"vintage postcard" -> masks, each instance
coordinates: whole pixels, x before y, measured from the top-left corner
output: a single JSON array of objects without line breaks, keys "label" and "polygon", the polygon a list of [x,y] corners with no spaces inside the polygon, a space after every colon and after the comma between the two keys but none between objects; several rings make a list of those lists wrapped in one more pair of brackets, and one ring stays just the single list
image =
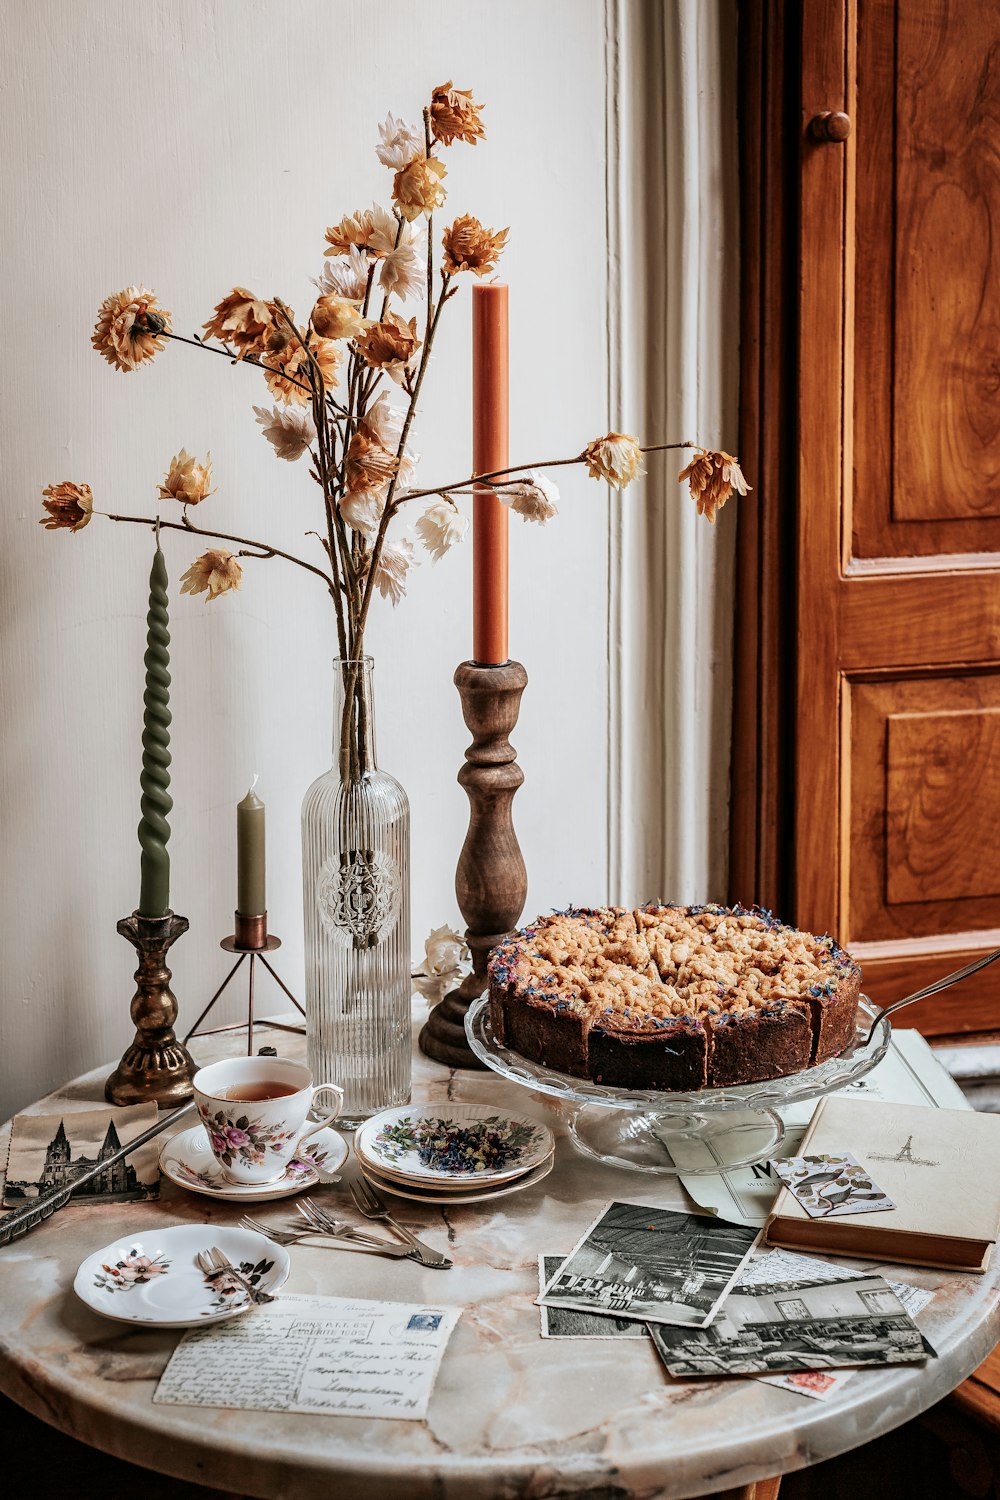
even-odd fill
[{"label": "vintage postcard", "polygon": [[894,1209],[896,1205],[875,1182],[867,1168],[852,1154],[824,1153],[773,1159],[768,1164],[811,1218],[843,1216]]},{"label": "vintage postcard", "polygon": [[[582,1338],[587,1339],[648,1338],[648,1330],[645,1323],[624,1318],[599,1315],[563,1307],[550,1307],[539,1303],[541,1334],[542,1338]],[[538,1259],[539,1281],[539,1295],[543,1293],[546,1286],[566,1259],[565,1255],[540,1255]]]},{"label": "vintage postcard", "polygon": [[558,1267],[537,1301],[545,1307],[574,1309],[601,1316],[702,1328],[709,1323],[759,1238],[758,1231],[685,1212],[613,1201],[590,1227],[569,1256]]},{"label": "vintage postcard", "polygon": [[[18,1114],[13,1120],[2,1202],[6,1208],[23,1207],[54,1190],[72,1185],[79,1176],[99,1164],[158,1121],[156,1103],[150,1102],[122,1108],[106,1108],[53,1115]],[[152,1140],[124,1160],[106,1168],[72,1194],[81,1201],[120,1201],[139,1200],[159,1196],[159,1140]]]},{"label": "vintage postcard", "polygon": [[296,1412],[418,1420],[425,1417],[442,1354],[462,1309],[282,1293],[275,1302],[227,1322],[187,1332],[176,1347],[153,1396],[156,1403],[233,1409]]},{"label": "vintage postcard", "polygon": [[698,1330],[650,1327],[655,1346],[671,1376],[770,1374],[774,1372],[812,1372],[838,1368],[921,1363],[934,1353],[888,1283],[878,1275],[855,1275],[850,1280],[788,1281],[753,1281],[734,1288],[711,1327]]}]

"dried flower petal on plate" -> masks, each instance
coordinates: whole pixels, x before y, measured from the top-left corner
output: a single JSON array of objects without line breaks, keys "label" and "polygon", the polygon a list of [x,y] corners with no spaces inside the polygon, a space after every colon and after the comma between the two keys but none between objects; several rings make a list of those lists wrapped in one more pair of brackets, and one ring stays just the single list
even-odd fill
[{"label": "dried flower petal on plate", "polygon": [[309,410],[304,407],[275,407],[270,410],[254,405],[253,410],[265,436],[274,449],[278,457],[287,461],[295,461],[305,453],[316,438],[316,430]]},{"label": "dried flower petal on plate", "polygon": [[129,286],[119,293],[109,295],[101,305],[91,341],[94,348],[111,364],[120,370],[127,372],[150,359],[165,346],[164,332],[170,331],[170,314],[159,306],[155,293],[141,286]]},{"label": "dried flower petal on plate", "polygon": [[212,474],[211,454],[207,455],[204,464],[182,448],[171,460],[168,471],[159,487],[159,498],[174,499],[185,505],[198,504],[214,492],[211,488]]},{"label": "dried flower petal on plate", "polygon": [[585,461],[590,477],[602,479],[618,489],[623,489],[633,480],[645,471],[642,465],[642,452],[638,439],[632,435],[613,432],[588,444],[584,452]]},{"label": "dried flower petal on plate", "polygon": [[474,102],[471,92],[453,88],[451,80],[433,90],[430,108],[432,132],[435,139],[446,146],[458,139],[473,146],[486,135],[480,116],[483,106]]},{"label": "dried flower petal on plate", "polygon": [[531,469],[523,478],[505,483],[494,491],[497,498],[526,520],[544,523],[557,514],[556,501],[559,497],[559,492],[555,484],[539,472]]},{"label": "dried flower petal on plate", "polygon": [[237,357],[242,359],[247,352],[260,352],[266,334],[274,322],[276,310],[273,303],[257,298],[245,288],[236,287],[216,305],[213,315],[203,326],[206,334],[232,346],[237,352]]},{"label": "dried flower petal on plate", "polygon": [[75,532],[84,528],[92,518],[93,498],[90,485],[65,481],[43,489],[43,507],[49,514],[41,518],[39,523],[47,529],[66,529]]},{"label": "dried flower petal on plate", "polygon": [[242,580],[242,566],[229,551],[222,549],[210,549],[193,562],[181,577],[181,592],[192,594],[207,592],[210,602],[226,592],[240,588]]},{"label": "dried flower petal on plate", "polygon": [[713,524],[718,512],[734,492],[745,496],[749,489],[737,459],[723,451],[701,449],[678,476],[679,482],[688,481],[690,493],[696,501],[698,514],[704,516]]},{"label": "dried flower petal on plate", "polygon": [[443,164],[435,158],[420,157],[410,162],[408,166],[396,172],[393,185],[392,196],[400,212],[407,221],[412,221],[422,214],[429,215],[445,202],[446,194],[441,180],[446,176],[447,170]]}]

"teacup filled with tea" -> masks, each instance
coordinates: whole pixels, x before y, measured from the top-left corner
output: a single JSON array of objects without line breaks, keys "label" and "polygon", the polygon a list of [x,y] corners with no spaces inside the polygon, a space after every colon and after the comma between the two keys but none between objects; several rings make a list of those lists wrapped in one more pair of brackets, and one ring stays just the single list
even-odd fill
[{"label": "teacup filled with tea", "polygon": [[[226,1176],[237,1184],[260,1184],[281,1179],[290,1161],[305,1147],[310,1139],[337,1118],[343,1104],[343,1090],[332,1082],[313,1086],[311,1072],[303,1063],[277,1057],[247,1057],[217,1062],[199,1070],[192,1081],[195,1101],[213,1153]],[[316,1097],[324,1093],[334,1096],[334,1108],[318,1111],[313,1107]]]}]

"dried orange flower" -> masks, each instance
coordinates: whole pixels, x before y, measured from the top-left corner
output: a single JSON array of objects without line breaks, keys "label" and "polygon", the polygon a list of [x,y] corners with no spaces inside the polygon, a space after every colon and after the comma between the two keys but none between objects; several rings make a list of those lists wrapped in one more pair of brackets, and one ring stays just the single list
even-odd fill
[{"label": "dried orange flower", "polygon": [[266,334],[273,324],[275,312],[274,304],[257,298],[243,287],[236,287],[216,305],[212,318],[203,325],[206,334],[234,347],[240,359],[246,352],[260,352]]},{"label": "dried orange flower", "polygon": [[332,340],[345,339],[357,337],[365,331],[369,321],[362,316],[355,302],[344,297],[327,293],[318,299],[313,309],[311,321],[318,334]]},{"label": "dried orange flower", "polygon": [[734,491],[745,497],[749,489],[737,459],[723,451],[701,449],[678,476],[679,482],[688,481],[691,494],[696,501],[698,514],[705,516],[713,524],[717,514]]},{"label": "dried orange flower", "polygon": [[[265,353],[268,366],[275,368],[264,368],[265,379],[272,396],[286,404],[306,405],[311,403],[312,397],[309,381],[309,359],[300,342],[289,333],[285,343],[278,338],[271,339]],[[338,343],[330,338],[309,338],[309,347],[319,367],[327,389],[335,385],[342,356]],[[303,340],[306,336],[305,330],[300,330]]]},{"label": "dried orange flower", "polygon": [[457,139],[474,146],[487,133],[479,117],[483,106],[474,102],[471,92],[453,88],[449,81],[433,90],[430,108],[432,131],[435,139],[447,146]]},{"label": "dried orange flower", "polygon": [[397,241],[398,223],[395,217],[381,205],[373,204],[369,209],[357,211],[353,214],[345,216],[338,225],[327,228],[325,235],[329,248],[324,252],[326,256],[346,254],[354,247],[367,249],[373,255],[380,258],[389,252]]},{"label": "dried orange flower", "polygon": [[213,476],[210,453],[203,465],[183,448],[171,460],[169,469],[159,489],[159,497],[165,499],[173,498],[185,505],[198,504],[215,491],[210,488]]},{"label": "dried orange flower", "polygon": [[637,438],[631,435],[613,432],[588,444],[583,452],[589,475],[594,478],[604,480],[618,489],[622,489],[643,472],[641,449]]},{"label": "dried orange flower", "polygon": [[387,486],[398,466],[397,458],[380,443],[371,427],[363,421],[352,437],[348,446],[345,463],[346,489],[350,492],[379,489]]},{"label": "dried orange flower", "polygon": [[166,345],[162,333],[170,330],[170,314],[158,305],[155,294],[141,286],[131,286],[118,293],[109,295],[101,305],[91,342],[94,348],[113,366],[127,373],[152,357]]},{"label": "dried orange flower", "polygon": [[435,209],[444,203],[446,195],[442,183],[446,170],[445,165],[436,159],[420,156],[395,173],[392,196],[400,212],[407,221],[411,222],[422,214],[430,215]]},{"label": "dried orange flower", "polygon": [[181,578],[181,592],[193,595],[207,591],[210,602],[224,593],[242,587],[242,567],[233,554],[223,549],[210,549],[192,563]]},{"label": "dried orange flower", "polygon": [[75,532],[84,528],[92,518],[93,496],[89,485],[66,481],[43,489],[43,507],[49,514],[41,518],[39,523],[47,529],[68,529]]},{"label": "dried orange flower", "polygon": [[449,275],[468,270],[481,277],[495,268],[500,255],[505,247],[509,231],[508,227],[496,233],[483,227],[477,219],[470,215],[462,215],[445,231],[442,242],[444,247],[443,268]]},{"label": "dried orange flower", "polygon": [[389,310],[381,321],[373,323],[357,342],[356,346],[363,359],[373,368],[383,369],[400,384],[407,366],[422,343],[416,333],[416,316],[407,321]]}]

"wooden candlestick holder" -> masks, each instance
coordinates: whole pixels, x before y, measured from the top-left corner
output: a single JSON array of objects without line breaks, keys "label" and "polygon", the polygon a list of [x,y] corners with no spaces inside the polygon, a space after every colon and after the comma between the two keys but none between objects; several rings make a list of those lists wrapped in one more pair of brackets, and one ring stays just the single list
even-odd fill
[{"label": "wooden candlestick holder", "polygon": [[161,1108],[175,1107],[192,1097],[191,1081],[198,1067],[183,1044],[177,1039],[173,1028],[177,1015],[177,1001],[169,987],[171,972],[166,963],[166,951],[189,927],[188,919],[170,912],[160,918],[144,917],[137,911],[117,923],[117,931],[131,943],[139,955],[139,965],[135,973],[137,988],[129,1009],[136,1028],[135,1038],[104,1087],[107,1100],[115,1105],[129,1105],[152,1100]]},{"label": "wooden candlestick holder", "polygon": [[420,1034],[419,1045],[425,1054],[451,1067],[479,1068],[483,1066],[468,1045],[463,1021],[470,1002],[484,993],[487,985],[486,966],[491,949],[513,931],[521,915],[527,892],[527,874],[512,822],[512,800],[524,778],[508,738],[517,723],[520,700],[528,679],[523,665],[510,661],[489,667],[466,661],[457,668],[454,680],[460,694],[465,722],[473,737],[458,779],[470,799],[470,823],[456,871],[456,893],[460,910],[467,923],[466,938],[473,956],[473,972],[434,1008]]}]

